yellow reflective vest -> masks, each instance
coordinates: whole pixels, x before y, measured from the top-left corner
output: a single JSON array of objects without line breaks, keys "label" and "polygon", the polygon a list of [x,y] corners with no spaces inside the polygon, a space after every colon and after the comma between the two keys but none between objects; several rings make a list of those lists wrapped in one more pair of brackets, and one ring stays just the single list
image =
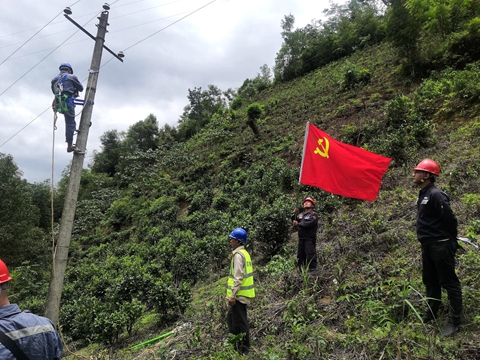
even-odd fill
[{"label": "yellow reflective vest", "polygon": [[[245,249],[241,249],[234,255],[239,254],[244,258],[243,279],[239,290],[236,294],[236,296],[242,296],[248,298],[254,298],[255,296],[254,284],[253,275],[253,268],[250,256]],[[234,286],[234,256],[231,261],[230,272],[227,285],[227,297],[231,299],[233,284]]]}]

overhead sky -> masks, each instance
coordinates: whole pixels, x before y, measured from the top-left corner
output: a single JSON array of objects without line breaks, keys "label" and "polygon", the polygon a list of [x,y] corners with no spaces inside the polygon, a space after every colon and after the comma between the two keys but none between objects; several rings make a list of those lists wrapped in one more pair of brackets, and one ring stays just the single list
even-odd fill
[{"label": "overhead sky", "polygon": [[[127,131],[132,124],[144,119],[151,113],[157,117],[160,127],[167,123],[175,127],[187,101],[188,89],[205,88],[211,83],[223,90],[239,88],[246,78],[254,78],[265,63],[272,68],[281,45],[281,21],[286,14],[295,15],[295,28],[303,27],[315,19],[323,19],[323,9],[331,6],[327,0],[111,0],[105,45],[115,52],[124,51],[125,56],[123,64],[104,50],[99,75],[85,162],[85,167],[91,162],[93,150],[100,150],[100,136],[107,130]],[[59,114],[57,130],[53,132],[53,113],[50,107],[53,97],[50,88],[50,81],[58,72],[58,65],[63,62],[70,62],[85,87],[95,42],[63,16],[63,9],[68,5],[72,11],[71,18],[96,36],[98,19],[104,2],[99,0],[42,1],[2,0],[0,18],[0,153],[12,155],[26,180],[31,183],[52,180],[52,158],[54,158],[53,182],[57,183],[72,157],[66,150],[63,115]],[[82,108],[77,106],[77,115]]]}]

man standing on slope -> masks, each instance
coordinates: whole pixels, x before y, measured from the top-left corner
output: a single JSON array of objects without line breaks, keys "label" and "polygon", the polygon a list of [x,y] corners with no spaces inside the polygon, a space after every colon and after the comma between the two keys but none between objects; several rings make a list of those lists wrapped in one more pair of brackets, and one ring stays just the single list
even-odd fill
[{"label": "man standing on slope", "polygon": [[71,152],[75,150],[75,146],[73,144],[73,137],[76,129],[75,114],[75,109],[74,98],[78,96],[78,92],[83,92],[83,86],[78,80],[77,76],[73,75],[73,67],[68,63],[62,63],[59,68],[60,72],[51,82],[51,89],[55,96],[53,108],[54,112],[58,111],[64,115],[65,119],[65,133],[67,145],[67,152]]},{"label": "man standing on slope", "polygon": [[317,265],[316,248],[316,235],[318,227],[318,214],[312,210],[315,206],[314,200],[310,197],[308,197],[303,200],[302,204],[304,208],[304,212],[298,214],[299,209],[295,208],[292,216],[293,226],[298,228],[298,234],[299,240],[297,252],[298,264],[299,268],[305,268],[310,271],[316,269]]},{"label": "man standing on slope", "polygon": [[52,323],[49,319],[27,312],[22,312],[16,304],[10,304],[7,294],[8,285],[12,277],[10,277],[8,269],[4,262],[0,259],[0,359],[5,360],[60,360],[62,353],[62,342]]},{"label": "man standing on slope", "polygon": [[248,354],[250,345],[249,332],[249,328],[247,316],[247,306],[255,296],[252,261],[249,254],[244,247],[247,241],[247,233],[245,229],[241,228],[236,228],[230,233],[229,238],[233,253],[227,286],[227,300],[230,307],[227,316],[227,323],[231,334],[236,335],[243,334],[243,338],[235,342],[235,348],[239,353]]},{"label": "man standing on slope", "polygon": [[462,292],[460,283],[455,271],[455,254],[458,246],[457,241],[457,220],[450,207],[448,196],[434,185],[436,177],[440,175],[440,167],[436,162],[430,159],[424,159],[413,170],[413,181],[420,189],[417,205],[417,237],[421,244],[423,269],[422,273],[423,281],[426,287],[428,306],[423,319],[424,324],[436,319],[441,300],[441,287],[446,288],[449,302],[449,318],[441,336],[451,336],[457,332],[461,323],[462,301]]}]

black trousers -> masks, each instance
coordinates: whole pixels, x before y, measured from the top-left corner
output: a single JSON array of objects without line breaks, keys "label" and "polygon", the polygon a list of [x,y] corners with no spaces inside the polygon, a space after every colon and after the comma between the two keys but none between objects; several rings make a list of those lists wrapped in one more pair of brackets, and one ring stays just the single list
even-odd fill
[{"label": "black trousers", "polygon": [[431,308],[431,314],[436,317],[441,301],[441,288],[443,287],[447,291],[450,308],[450,317],[453,324],[457,326],[461,324],[462,300],[462,292],[460,282],[455,272],[455,254],[458,246],[455,240],[448,240],[420,246],[422,250],[423,272],[422,276],[426,289],[426,293],[430,309],[427,309],[427,316]]},{"label": "black trousers", "polygon": [[227,315],[227,323],[231,334],[236,335],[243,333],[245,334],[242,340],[235,342],[235,349],[240,353],[248,353],[250,345],[249,334],[249,328],[247,316],[247,305],[242,303],[237,300],[235,306],[230,306]]},{"label": "black trousers", "polygon": [[314,240],[308,239],[299,239],[298,247],[297,251],[298,267],[308,268],[310,270],[316,269],[317,265],[316,248],[316,244]]}]

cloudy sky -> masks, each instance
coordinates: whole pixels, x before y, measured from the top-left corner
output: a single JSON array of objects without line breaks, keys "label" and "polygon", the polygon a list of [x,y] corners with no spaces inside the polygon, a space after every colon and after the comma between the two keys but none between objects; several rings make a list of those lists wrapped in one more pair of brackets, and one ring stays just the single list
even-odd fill
[{"label": "cloudy sky", "polygon": [[[313,20],[323,18],[323,10],[330,6],[327,0],[112,0],[105,45],[115,52],[124,51],[125,56],[123,64],[107,52],[103,53],[89,136],[85,167],[91,161],[93,150],[100,150],[100,136],[108,130],[126,131],[131,125],[153,113],[162,127],[166,123],[176,126],[187,100],[188,88],[201,87],[205,90],[210,83],[223,90],[240,87],[245,79],[255,77],[264,63],[271,68],[282,43],[280,23],[284,16],[291,13],[295,16],[295,27],[303,27]],[[58,114],[57,131],[53,132],[53,113],[50,107],[52,100],[50,81],[58,72],[60,62],[70,62],[78,78],[85,86],[95,42],[63,17],[63,9],[68,5],[73,13],[70,17],[95,36],[97,19],[105,1],[95,0],[50,1],[2,0],[0,17],[0,153],[12,155],[27,181],[31,183],[44,181],[52,177],[52,148],[54,156],[54,184],[58,181],[73,155],[66,153],[63,115]],[[77,127],[80,119],[77,115]]]}]

